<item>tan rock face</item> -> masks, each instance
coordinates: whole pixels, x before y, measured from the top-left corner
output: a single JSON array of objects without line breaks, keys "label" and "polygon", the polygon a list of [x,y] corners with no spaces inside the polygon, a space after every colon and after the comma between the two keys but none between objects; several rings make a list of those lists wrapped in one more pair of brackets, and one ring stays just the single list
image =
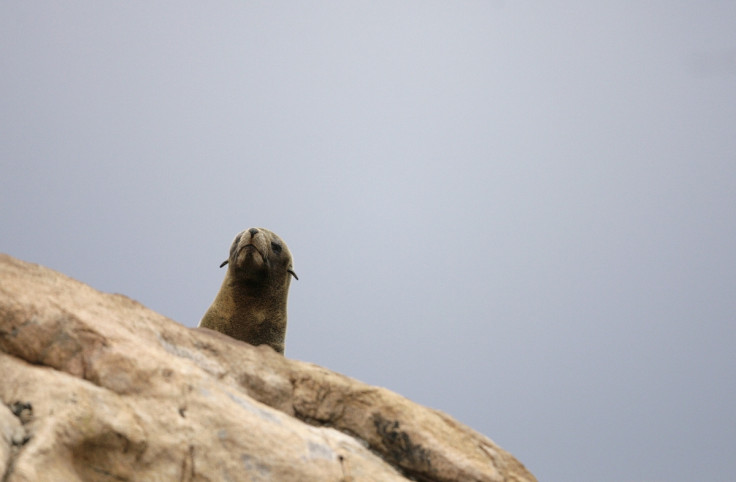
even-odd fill
[{"label": "tan rock face", "polygon": [[416,404],[388,390],[367,385],[315,365],[285,358],[266,346],[254,347],[209,330],[186,328],[121,295],[104,294],[49,269],[0,254],[0,478],[5,481],[235,480],[310,481],[384,481],[413,479],[423,481],[536,481],[523,465],[489,439],[441,413]]}]

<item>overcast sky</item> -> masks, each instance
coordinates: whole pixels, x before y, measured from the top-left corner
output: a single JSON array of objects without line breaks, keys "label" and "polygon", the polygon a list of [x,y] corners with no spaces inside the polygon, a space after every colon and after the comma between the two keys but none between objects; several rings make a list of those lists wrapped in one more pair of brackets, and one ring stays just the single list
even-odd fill
[{"label": "overcast sky", "polygon": [[189,327],[195,326],[219,289],[231,240],[242,229],[259,225],[277,232],[292,250],[299,279],[291,288],[286,356],[316,363],[447,412],[510,450],[542,481],[654,482],[731,481],[736,471],[736,3],[728,1],[563,2],[491,1],[178,2],[9,1],[0,2],[0,251],[50,267],[107,292],[123,293]]}]

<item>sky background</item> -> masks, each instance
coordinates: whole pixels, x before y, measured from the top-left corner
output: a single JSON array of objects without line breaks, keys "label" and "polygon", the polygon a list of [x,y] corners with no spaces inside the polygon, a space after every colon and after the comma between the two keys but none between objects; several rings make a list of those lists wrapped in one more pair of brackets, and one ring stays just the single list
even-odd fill
[{"label": "sky background", "polygon": [[736,3],[728,1],[571,2],[448,1],[292,2],[252,1],[66,2],[10,0],[0,5],[0,251],[56,269],[105,292],[123,293],[185,325],[195,326],[214,298],[226,271],[219,268],[237,231],[254,226],[268,227],[288,242],[299,278],[291,286],[286,356],[324,366],[446,412],[496,441],[523,462],[541,481],[663,482],[733,480],[736,464]]}]

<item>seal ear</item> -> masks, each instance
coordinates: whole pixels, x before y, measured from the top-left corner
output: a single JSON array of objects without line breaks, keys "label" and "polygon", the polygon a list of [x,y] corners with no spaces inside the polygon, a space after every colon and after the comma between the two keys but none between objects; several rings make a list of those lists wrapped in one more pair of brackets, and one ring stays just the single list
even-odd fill
[{"label": "seal ear", "polygon": [[299,279],[295,272],[291,269],[288,269],[287,272],[289,273],[297,280]]},{"label": "seal ear", "polygon": [[228,264],[229,260],[225,260],[224,263],[223,261],[219,267],[221,268],[227,264]]}]

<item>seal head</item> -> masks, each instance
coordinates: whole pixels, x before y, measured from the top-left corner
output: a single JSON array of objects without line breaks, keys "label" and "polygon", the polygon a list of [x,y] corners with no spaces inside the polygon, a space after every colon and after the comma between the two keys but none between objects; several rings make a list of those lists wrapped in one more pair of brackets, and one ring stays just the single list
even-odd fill
[{"label": "seal head", "polygon": [[294,271],[291,253],[281,238],[274,233],[264,228],[250,228],[239,233],[232,242],[229,257],[220,266],[228,265],[226,276],[214,301],[199,323],[199,327],[209,328],[254,345],[268,344],[280,353],[284,353],[285,336],[287,320],[287,300],[291,277],[298,278]]}]

